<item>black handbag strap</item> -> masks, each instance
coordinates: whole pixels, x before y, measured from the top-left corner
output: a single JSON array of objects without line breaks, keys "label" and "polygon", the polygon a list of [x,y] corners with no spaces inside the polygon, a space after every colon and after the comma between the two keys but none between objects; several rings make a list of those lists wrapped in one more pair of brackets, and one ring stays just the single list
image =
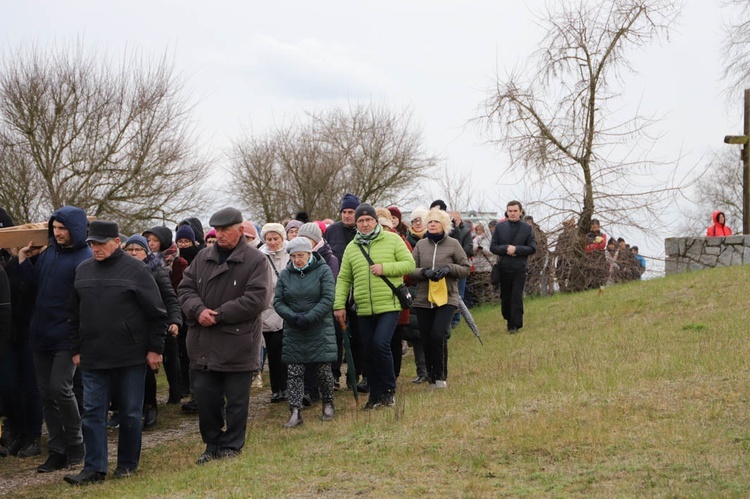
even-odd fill
[{"label": "black handbag strap", "polygon": [[[378,276],[387,284],[397,298],[398,296],[398,292],[396,288],[384,275]],[[362,245],[357,245],[365,258],[371,266],[375,264],[370,257],[364,249]]]},{"label": "black handbag strap", "polygon": [[279,277],[279,273],[270,255],[268,254],[266,254],[266,256],[274,271],[277,277]]}]

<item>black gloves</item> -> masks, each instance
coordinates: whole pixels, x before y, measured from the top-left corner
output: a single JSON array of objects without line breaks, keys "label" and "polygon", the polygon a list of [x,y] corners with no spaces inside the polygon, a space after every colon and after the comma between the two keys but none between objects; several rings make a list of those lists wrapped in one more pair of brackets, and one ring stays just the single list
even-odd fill
[{"label": "black gloves", "polygon": [[445,277],[449,274],[451,269],[450,266],[446,265],[438,269],[434,269],[423,268],[421,271],[422,276],[426,278],[434,281],[438,281]]},{"label": "black gloves", "polygon": [[434,271],[434,277],[432,278],[435,282],[445,277],[449,274],[451,269],[450,266],[446,265],[442,267],[441,268]]},{"label": "black gloves", "polygon": [[297,313],[296,316],[295,321],[297,326],[302,328],[306,327],[310,325],[310,322],[304,313]]}]

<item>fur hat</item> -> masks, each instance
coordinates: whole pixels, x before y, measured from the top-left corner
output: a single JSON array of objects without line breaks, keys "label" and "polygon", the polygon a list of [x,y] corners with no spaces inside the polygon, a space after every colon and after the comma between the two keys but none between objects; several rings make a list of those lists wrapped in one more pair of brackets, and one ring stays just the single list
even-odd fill
[{"label": "fur hat", "polygon": [[355,223],[361,216],[370,216],[377,220],[378,216],[376,210],[370,205],[366,203],[361,203],[357,208],[355,212]]},{"label": "fur hat", "polygon": [[297,236],[304,236],[312,240],[316,245],[322,239],[323,235],[321,230],[317,223],[313,222],[309,223],[306,223],[299,228]]},{"label": "fur hat", "polygon": [[437,221],[441,223],[443,230],[446,234],[450,233],[452,229],[452,224],[449,216],[447,212],[441,209],[437,208],[432,208],[428,213],[424,220],[424,225],[431,221]]},{"label": "fur hat", "polygon": [[410,220],[413,220],[417,218],[421,218],[422,220],[423,225],[426,225],[426,221],[425,218],[427,217],[428,211],[427,209],[422,207],[418,207],[413,210],[412,211],[410,215]]},{"label": "fur hat", "polygon": [[341,203],[340,212],[346,209],[352,209],[356,210],[359,205],[360,205],[360,201],[357,197],[350,193],[346,193],[343,197]]},{"label": "fur hat", "polygon": [[125,248],[132,245],[137,245],[141,247],[145,250],[147,254],[150,254],[151,252],[147,239],[143,236],[139,234],[135,234],[126,239]]},{"label": "fur hat", "polygon": [[287,251],[290,255],[299,252],[303,252],[312,253],[313,249],[310,240],[305,237],[297,237],[290,241],[287,245]]},{"label": "fur hat", "polygon": [[177,230],[175,236],[175,240],[186,239],[190,240],[194,245],[196,242],[196,237],[194,231],[190,225],[181,225]]},{"label": "fur hat", "polygon": [[377,218],[380,225],[385,226],[392,229],[394,228],[392,223],[391,214],[389,210],[385,208],[376,208]]},{"label": "fur hat", "polygon": [[266,235],[270,232],[279,234],[282,238],[282,240],[286,240],[286,231],[283,225],[276,223],[267,223],[262,227],[261,232],[261,239],[265,240]]}]

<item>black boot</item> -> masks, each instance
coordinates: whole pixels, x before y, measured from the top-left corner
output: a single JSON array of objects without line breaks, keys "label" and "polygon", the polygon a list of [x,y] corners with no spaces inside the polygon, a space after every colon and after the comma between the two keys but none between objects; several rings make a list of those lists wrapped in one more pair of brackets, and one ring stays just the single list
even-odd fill
[{"label": "black boot", "polygon": [[333,419],[335,413],[334,409],[333,402],[323,403],[322,414],[322,419],[325,421],[329,421]]},{"label": "black boot", "polygon": [[20,458],[25,458],[30,457],[37,456],[41,455],[40,436],[32,436],[24,439],[24,443],[20,450],[18,451],[17,456]]},{"label": "black boot", "polygon": [[146,429],[153,427],[157,421],[158,411],[156,406],[149,406],[144,412],[144,421],[143,428]]},{"label": "black boot", "polygon": [[289,421],[283,427],[290,428],[295,427],[303,424],[303,421],[300,408],[292,407],[290,410],[291,413]]}]

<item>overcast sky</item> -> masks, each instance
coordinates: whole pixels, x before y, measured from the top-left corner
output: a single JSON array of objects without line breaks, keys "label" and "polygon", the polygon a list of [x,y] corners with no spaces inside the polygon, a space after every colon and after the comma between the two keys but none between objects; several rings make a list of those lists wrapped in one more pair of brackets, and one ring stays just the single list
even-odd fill
[{"label": "overcast sky", "polygon": [[[483,143],[475,128],[465,124],[476,116],[497,74],[522,62],[536,48],[541,36],[532,14],[544,4],[540,1],[332,1],[228,2],[136,0],[129,1],[73,0],[58,1],[0,0],[0,41],[6,49],[25,43],[66,43],[81,37],[87,46],[117,58],[126,50],[140,50],[147,57],[167,55],[174,57],[176,69],[187,77],[187,87],[197,103],[194,117],[207,147],[219,152],[245,128],[262,131],[310,111],[357,101],[383,102],[395,108],[411,106],[415,121],[422,126],[426,149],[442,157],[446,165],[473,173],[477,194],[484,197],[492,211],[511,198],[523,196],[524,188],[514,179],[500,176],[507,161],[502,151]],[[713,148],[721,148],[723,135],[743,131],[739,112],[730,117],[721,94],[719,55],[721,32],[719,0],[686,0],[680,23],[669,41],[637,51],[630,60],[640,75],[630,77],[624,92],[629,104],[647,113],[665,117],[658,127],[665,135],[660,152],[665,158],[683,156],[683,169],[696,164]]]}]

